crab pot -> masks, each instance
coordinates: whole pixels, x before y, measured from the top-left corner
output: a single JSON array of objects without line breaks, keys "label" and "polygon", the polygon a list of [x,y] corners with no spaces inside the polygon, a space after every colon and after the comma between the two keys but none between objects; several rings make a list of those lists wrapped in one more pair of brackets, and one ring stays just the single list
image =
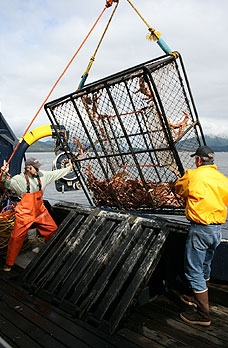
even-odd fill
[{"label": "crab pot", "polygon": [[67,140],[61,131],[58,136],[64,150],[75,162],[81,184],[91,204],[100,207],[109,207],[124,210],[158,212],[178,212],[183,209],[184,205],[182,198],[172,193],[169,182],[174,182],[183,175],[186,169],[193,168],[194,162],[190,155],[201,143],[205,143],[204,138],[181,57],[177,59],[171,56],[163,56],[87,85],[82,89],[46,104],[45,109],[53,127],[65,129],[68,135]]}]

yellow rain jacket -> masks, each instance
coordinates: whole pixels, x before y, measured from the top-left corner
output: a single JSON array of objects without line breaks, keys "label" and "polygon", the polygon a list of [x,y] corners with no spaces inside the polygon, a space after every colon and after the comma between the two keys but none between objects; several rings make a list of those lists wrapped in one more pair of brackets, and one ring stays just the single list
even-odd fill
[{"label": "yellow rain jacket", "polygon": [[187,170],[183,177],[179,179],[175,186],[175,192],[186,199],[186,206],[185,213],[188,220],[207,225],[212,224],[225,223],[227,214],[228,194],[228,178],[218,171],[216,165],[202,165],[195,169]]}]

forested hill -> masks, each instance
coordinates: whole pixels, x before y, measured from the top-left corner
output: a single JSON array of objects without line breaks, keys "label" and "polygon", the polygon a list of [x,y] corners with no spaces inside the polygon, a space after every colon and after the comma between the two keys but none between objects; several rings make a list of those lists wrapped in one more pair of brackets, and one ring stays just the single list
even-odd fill
[{"label": "forested hill", "polygon": [[[228,138],[216,136],[210,136],[206,135],[205,137],[207,145],[212,148],[215,152],[228,152]],[[54,142],[52,141],[42,142],[44,141],[38,141],[36,142],[28,148],[27,152],[53,152],[54,150]]]},{"label": "forested hill", "polygon": [[216,152],[228,152],[228,138],[216,136],[211,136],[205,135],[206,144],[210,147]]},{"label": "forested hill", "polygon": [[41,141],[36,141],[35,143],[30,146],[27,150],[27,152],[53,152],[54,150],[54,142],[52,141],[43,142]]}]

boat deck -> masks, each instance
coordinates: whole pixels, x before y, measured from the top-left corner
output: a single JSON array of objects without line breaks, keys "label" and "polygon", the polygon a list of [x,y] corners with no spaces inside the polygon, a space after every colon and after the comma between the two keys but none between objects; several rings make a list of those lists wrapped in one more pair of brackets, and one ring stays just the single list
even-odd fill
[{"label": "boat deck", "polygon": [[[138,347],[145,348],[179,347],[184,348],[224,347],[228,346],[228,286],[211,284],[209,291],[211,299],[217,302],[211,302],[211,309],[212,325],[208,327],[192,326],[182,321],[179,317],[179,313],[187,307],[181,303],[176,291],[170,291],[143,305],[139,304],[115,334],[111,335],[107,332],[96,328],[84,322],[70,316],[39,298],[28,293],[19,283],[21,269],[17,267],[9,273],[0,272],[0,347],[13,347],[34,348],[38,347],[101,348],[134,348]],[[218,304],[218,302],[223,303],[226,307]]]}]

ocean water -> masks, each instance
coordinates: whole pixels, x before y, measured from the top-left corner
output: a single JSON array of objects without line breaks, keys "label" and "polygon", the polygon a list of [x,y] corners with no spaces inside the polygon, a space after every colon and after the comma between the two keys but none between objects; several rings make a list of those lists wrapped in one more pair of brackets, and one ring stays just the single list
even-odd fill
[{"label": "ocean water", "polygon": [[[48,200],[52,205],[60,201],[64,202],[64,201],[86,205],[89,205],[89,203],[83,191],[84,190],[80,190],[69,192],[62,193],[55,190],[55,182],[46,187],[44,194],[44,199]],[[27,157],[34,157],[38,159],[43,165],[40,169],[47,170],[52,170],[52,163],[55,158],[55,153],[48,153],[27,153]],[[228,177],[228,152],[216,152],[215,155],[215,163],[219,171]],[[223,238],[228,239],[228,219],[222,230],[223,234]],[[186,221],[185,217],[175,216],[168,216],[172,219]]]},{"label": "ocean water", "polygon": [[[44,198],[50,201],[51,205],[52,204],[57,201],[63,201],[74,202],[84,204],[89,204],[84,194],[83,190],[80,190],[72,192],[67,192],[63,193],[56,191],[54,182],[46,188],[44,194]],[[38,159],[43,165],[40,170],[52,170],[52,163],[55,158],[55,154],[51,152],[46,153],[27,153],[27,157],[34,157]],[[228,152],[216,152],[215,155],[215,163],[217,166],[219,171],[223,173],[224,175],[228,177]]]},{"label": "ocean water", "polygon": [[[76,203],[89,205],[89,203],[83,191],[84,190],[80,190],[69,192],[58,192],[55,187],[55,183],[54,182],[49,185],[46,188],[44,192],[44,199],[48,200],[52,205],[60,201],[64,201]],[[42,163],[42,167],[39,169],[47,171],[52,170],[52,165],[54,160],[56,156],[53,152],[34,153],[29,153],[25,154],[27,158],[31,157],[35,157],[36,158]]]}]

